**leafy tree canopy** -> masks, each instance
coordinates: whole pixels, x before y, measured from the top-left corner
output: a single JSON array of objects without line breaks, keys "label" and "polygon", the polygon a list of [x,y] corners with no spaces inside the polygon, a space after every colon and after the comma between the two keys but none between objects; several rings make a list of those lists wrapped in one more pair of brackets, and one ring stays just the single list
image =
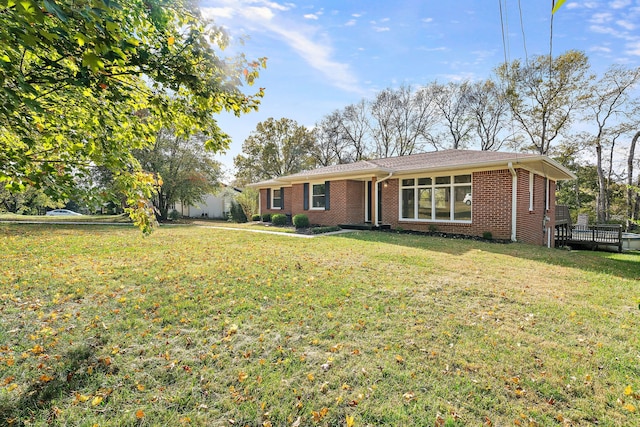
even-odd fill
[{"label": "leafy tree canopy", "polygon": [[170,206],[180,201],[183,205],[191,205],[203,201],[204,196],[214,190],[218,183],[221,173],[220,163],[213,159],[213,153],[205,149],[200,135],[195,135],[189,138],[180,137],[173,131],[166,129],[162,129],[157,136],[153,145],[142,150],[136,150],[134,154],[144,170],[161,176],[157,193],[153,198],[153,204],[160,214],[160,218],[167,220]]},{"label": "leafy tree canopy", "polygon": [[240,183],[256,182],[299,172],[312,167],[314,163],[315,143],[315,133],[291,119],[284,118],[277,120],[270,118],[265,121],[257,124],[256,129],[244,142],[242,148],[243,154],[234,157],[234,164],[238,171],[236,176]]},{"label": "leafy tree canopy", "polygon": [[196,2],[191,0],[0,0],[0,41],[3,47],[0,58],[0,180],[8,190],[22,190],[28,185],[46,188],[49,194],[64,197],[72,190],[74,181],[92,166],[105,166],[112,171],[128,194],[132,216],[148,231],[152,218],[146,202],[151,196],[154,180],[142,171],[130,152],[151,144],[160,127],[172,127],[181,137],[199,133],[205,136],[205,146],[213,151],[228,147],[229,138],[218,126],[212,115],[225,109],[238,115],[257,109],[263,90],[247,96],[240,89],[244,82],[252,84],[266,60],[248,61],[242,56],[231,59],[221,59],[216,52],[225,48],[228,42],[226,34],[200,15]]}]

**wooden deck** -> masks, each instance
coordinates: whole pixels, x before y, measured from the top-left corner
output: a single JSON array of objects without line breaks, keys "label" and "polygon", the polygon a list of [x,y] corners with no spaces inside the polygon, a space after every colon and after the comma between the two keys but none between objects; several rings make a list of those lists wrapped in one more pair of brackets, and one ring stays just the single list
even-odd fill
[{"label": "wooden deck", "polygon": [[618,252],[622,252],[622,226],[614,224],[594,225],[572,225],[569,210],[567,206],[558,205],[556,208],[556,218],[555,235],[556,247],[567,246],[584,246],[594,249],[609,249],[616,248]]},{"label": "wooden deck", "polygon": [[586,227],[582,226],[556,227],[556,246],[585,246],[594,249],[609,249],[616,248],[618,252],[622,251],[622,225],[591,225]]}]

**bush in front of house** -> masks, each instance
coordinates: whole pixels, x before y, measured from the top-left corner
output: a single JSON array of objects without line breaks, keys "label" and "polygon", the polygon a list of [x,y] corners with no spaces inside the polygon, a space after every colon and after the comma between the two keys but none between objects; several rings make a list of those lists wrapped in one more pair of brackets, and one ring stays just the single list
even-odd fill
[{"label": "bush in front of house", "polygon": [[320,234],[339,231],[342,229],[338,226],[324,226],[320,227],[314,227],[309,230],[313,234]]},{"label": "bush in front of house", "polygon": [[263,214],[262,215],[262,221],[265,222],[271,222],[271,214],[269,213],[265,213]]},{"label": "bush in front of house", "polygon": [[309,227],[309,220],[306,214],[298,214],[294,216],[293,215],[292,221],[295,227],[298,228],[305,228]]},{"label": "bush in front of house", "polygon": [[261,218],[259,214],[253,214],[251,217],[252,221],[260,221]]},{"label": "bush in front of house", "polygon": [[228,214],[228,221],[236,223],[247,223],[247,218],[241,206],[236,202],[232,200],[230,210]]},{"label": "bush in front of house", "polygon": [[271,217],[271,221],[273,225],[279,226],[283,226],[287,224],[287,219],[286,215],[282,214],[273,214]]}]

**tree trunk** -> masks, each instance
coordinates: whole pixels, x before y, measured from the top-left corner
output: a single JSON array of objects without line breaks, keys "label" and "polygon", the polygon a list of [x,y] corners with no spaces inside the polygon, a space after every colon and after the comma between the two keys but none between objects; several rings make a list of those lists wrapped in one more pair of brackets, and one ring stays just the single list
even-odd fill
[{"label": "tree trunk", "polygon": [[[638,131],[633,138],[630,146],[628,159],[627,196],[627,212],[626,229],[629,230],[632,222],[638,219],[638,201],[640,194],[640,190],[633,190],[633,173],[635,152],[635,148],[638,138],[640,138],[640,131]],[[635,192],[635,198],[633,197]],[[639,183],[640,185],[640,178]]]},{"label": "tree trunk", "polygon": [[601,224],[606,222],[607,214],[607,185],[602,165],[602,146],[599,142],[596,146],[597,163],[598,185],[597,210],[596,208],[597,219],[597,223]]}]

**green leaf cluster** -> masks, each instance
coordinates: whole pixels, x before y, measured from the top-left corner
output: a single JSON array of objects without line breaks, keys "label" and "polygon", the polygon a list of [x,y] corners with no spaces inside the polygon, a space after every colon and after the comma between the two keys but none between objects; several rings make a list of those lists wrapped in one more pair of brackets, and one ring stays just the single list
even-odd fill
[{"label": "green leaf cluster", "polygon": [[[266,60],[248,61],[242,56],[225,60],[218,55],[229,41],[223,30],[201,16],[196,2],[188,0],[58,0],[0,0],[0,42],[3,47],[0,62],[0,180],[7,189],[18,191],[30,186],[46,188],[50,196],[67,197],[77,180],[93,166],[102,166],[133,179],[140,178],[140,167],[131,152],[152,144],[160,127],[173,127],[182,138],[197,133],[204,135],[204,146],[215,151],[228,148],[229,138],[218,126],[212,115],[226,110],[238,115],[257,109],[263,90],[247,96],[242,90],[243,84],[252,84]],[[126,190],[133,193],[148,180],[144,179]]]}]

